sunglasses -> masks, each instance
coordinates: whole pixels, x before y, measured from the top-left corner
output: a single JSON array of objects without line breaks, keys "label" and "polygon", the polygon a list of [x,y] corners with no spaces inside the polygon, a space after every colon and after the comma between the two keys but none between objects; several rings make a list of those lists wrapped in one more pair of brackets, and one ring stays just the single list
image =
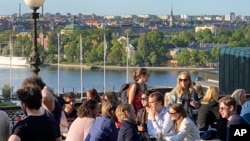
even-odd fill
[{"label": "sunglasses", "polygon": [[189,79],[180,79],[179,77],[179,81],[181,82],[185,82]]},{"label": "sunglasses", "polygon": [[141,101],[144,101],[149,100],[147,98],[143,97],[142,96]]},{"label": "sunglasses", "polygon": [[167,112],[171,115],[173,115],[177,113],[176,111],[175,113]]}]

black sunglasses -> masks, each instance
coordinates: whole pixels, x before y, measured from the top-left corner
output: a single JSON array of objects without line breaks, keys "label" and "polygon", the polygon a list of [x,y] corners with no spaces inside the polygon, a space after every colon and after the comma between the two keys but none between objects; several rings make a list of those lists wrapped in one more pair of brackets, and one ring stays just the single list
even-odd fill
[{"label": "black sunglasses", "polygon": [[180,79],[179,77],[179,81],[182,82],[182,81],[185,82],[189,79]]}]

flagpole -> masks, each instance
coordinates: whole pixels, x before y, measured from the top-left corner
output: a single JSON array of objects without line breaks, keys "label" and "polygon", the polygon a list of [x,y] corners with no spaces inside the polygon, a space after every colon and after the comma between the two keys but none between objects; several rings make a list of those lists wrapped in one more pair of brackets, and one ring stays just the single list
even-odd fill
[{"label": "flagpole", "polygon": [[59,33],[57,34],[58,40],[58,87],[57,85],[58,89],[58,96],[60,96],[60,34]]},{"label": "flagpole", "polygon": [[107,44],[105,34],[104,35],[104,80],[103,93],[105,93],[106,81],[106,54]]},{"label": "flagpole", "polygon": [[128,33],[127,35],[127,44],[126,49],[127,53],[127,57],[126,60],[127,58],[126,63],[126,81],[128,84],[128,54],[129,48],[129,44]]},{"label": "flagpole", "polygon": [[81,94],[81,100],[83,96],[83,89],[82,76],[82,63],[83,59],[82,52],[82,38],[80,33],[80,55],[81,69],[81,92],[80,90]]},{"label": "flagpole", "polygon": [[10,98],[12,98],[12,57],[13,53],[12,46],[12,35],[9,36],[9,40],[10,54],[9,52],[10,60]]}]

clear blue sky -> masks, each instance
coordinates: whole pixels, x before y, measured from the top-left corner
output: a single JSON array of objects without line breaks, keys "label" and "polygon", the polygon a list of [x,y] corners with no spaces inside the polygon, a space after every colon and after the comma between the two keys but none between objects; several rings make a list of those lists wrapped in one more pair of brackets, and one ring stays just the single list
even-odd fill
[{"label": "clear blue sky", "polygon": [[[249,6],[250,4],[250,0],[45,0],[44,9],[44,13],[49,12],[53,14],[57,12],[64,14],[69,13],[76,14],[80,13],[85,14],[91,14],[93,13],[97,15],[115,15],[138,14],[156,14],[154,15],[170,14],[171,8],[171,3],[173,7],[173,11],[175,15],[185,14],[190,15],[206,15],[204,14],[212,15],[214,14],[223,15],[234,11],[236,15],[250,16],[250,10]],[[18,6],[21,2],[22,12],[23,13],[31,12],[32,11],[25,5],[23,0],[0,0],[0,15],[7,15],[15,13],[18,13]]]}]

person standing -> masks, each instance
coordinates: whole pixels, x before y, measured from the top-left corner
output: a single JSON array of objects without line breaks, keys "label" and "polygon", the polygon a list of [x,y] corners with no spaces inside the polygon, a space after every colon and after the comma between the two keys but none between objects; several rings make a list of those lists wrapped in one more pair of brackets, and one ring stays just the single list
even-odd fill
[{"label": "person standing", "polygon": [[236,109],[237,105],[235,98],[228,96],[226,96],[222,98],[219,101],[219,111],[222,117],[222,118],[226,118],[227,120],[227,132],[226,141],[229,141],[230,139],[230,125],[235,125],[248,124],[246,120],[241,117],[241,116],[236,113],[237,107]]},{"label": "person standing", "polygon": [[133,76],[134,82],[130,87],[129,91],[128,92],[128,104],[132,104],[134,107],[134,108],[136,115],[138,111],[141,107],[142,109],[141,98],[141,94],[143,93],[147,93],[147,88],[146,83],[148,80],[150,75],[147,69],[145,68],[139,68],[134,72]]},{"label": "person standing", "polygon": [[48,116],[44,113],[39,110],[41,106],[42,99],[41,90],[39,86],[35,85],[28,85],[19,89],[16,92],[17,97],[21,102],[21,107],[27,116],[26,118],[18,122],[14,127],[12,131],[12,135],[9,137],[8,141],[61,141],[61,137],[59,124],[58,124],[54,118]]},{"label": "person standing", "polygon": [[10,125],[9,118],[6,112],[5,112],[1,110],[0,111],[0,141],[7,141],[10,134]]}]

